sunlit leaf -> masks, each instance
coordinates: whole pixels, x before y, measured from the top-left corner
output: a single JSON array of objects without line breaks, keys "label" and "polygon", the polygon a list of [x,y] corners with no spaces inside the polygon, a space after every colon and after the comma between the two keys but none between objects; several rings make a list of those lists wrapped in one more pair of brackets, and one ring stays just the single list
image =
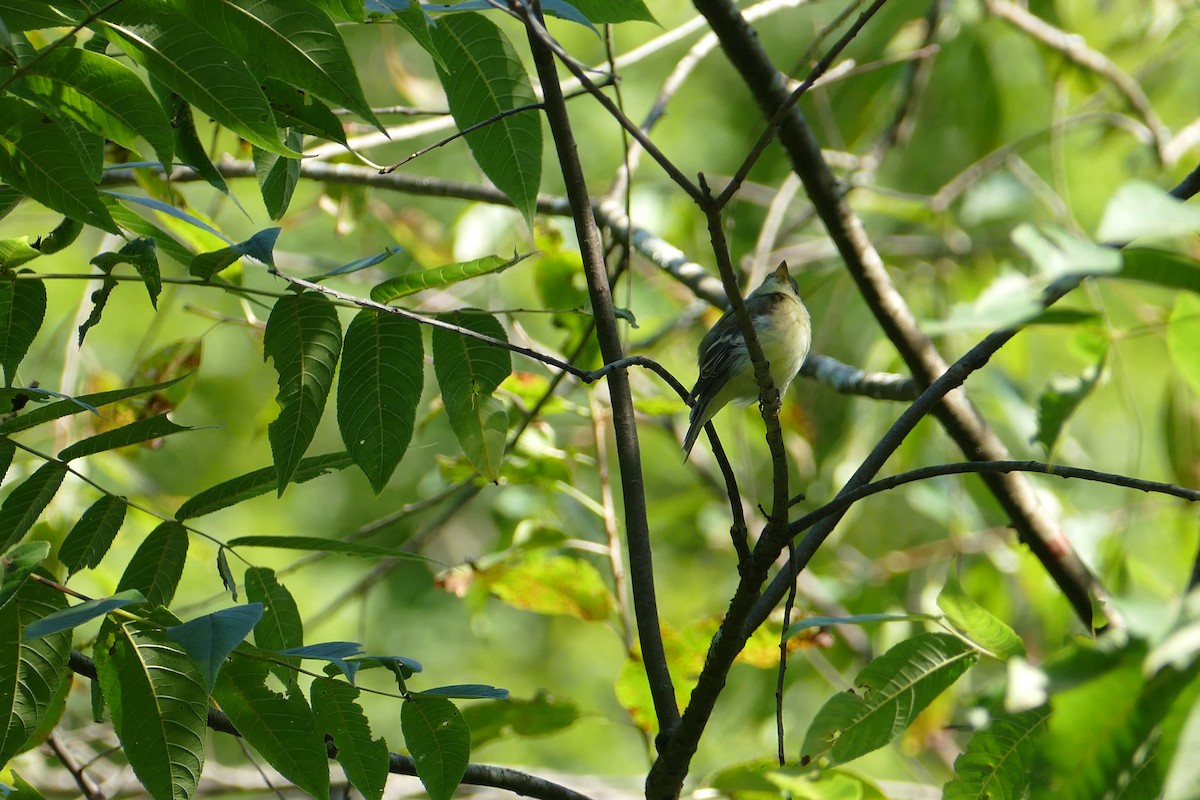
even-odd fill
[{"label": "sunlit leaf", "polygon": [[397,276],[375,286],[371,291],[371,299],[379,303],[386,303],[431,288],[438,288],[483,275],[498,274],[528,257],[527,254],[507,259],[496,256],[489,256],[471,261],[454,263],[431,269]]},{"label": "sunlit leaf", "polygon": [[135,152],[139,136],[150,143],[162,164],[172,164],[174,149],[172,130],[166,112],[137,75],[118,60],[79,48],[61,47],[41,52],[38,58],[26,65],[26,72],[21,81],[22,88],[53,105],[56,111],[90,130]]},{"label": "sunlit leaf", "polygon": [[240,57],[203,26],[174,8],[148,0],[125,0],[105,12],[101,19],[107,36],[114,41],[136,62],[194,106],[256,146],[291,157],[300,155],[280,143],[272,111],[254,76]]},{"label": "sunlit leaf", "polygon": [[1001,659],[1016,655],[1025,656],[1025,644],[1010,627],[970,598],[963,590],[952,568],[944,586],[937,598],[937,604],[946,614],[949,621],[975,642]]},{"label": "sunlit leaf", "polygon": [[115,234],[118,228],[101,201],[97,188],[89,176],[90,171],[80,154],[75,140],[60,126],[32,105],[10,96],[1,96],[0,101],[0,117],[6,121],[0,132],[0,179],[52,210]]},{"label": "sunlit leaf", "polygon": [[1100,241],[1123,243],[1142,237],[1163,237],[1182,236],[1200,232],[1200,209],[1170,196],[1164,189],[1145,181],[1132,181],[1120,187],[1111,199],[1106,207],[1097,232],[1097,237]]},{"label": "sunlit leaf", "polygon": [[615,604],[607,584],[596,568],[584,560],[566,556],[529,557],[514,564],[502,564],[481,570],[478,575],[479,582],[498,598],[515,607],[537,613],[573,616],[586,620],[607,620]]},{"label": "sunlit leaf", "polygon": [[1194,393],[1200,394],[1200,296],[1182,293],[1176,296],[1167,331],[1167,340],[1171,361],[1177,373],[1188,385]]}]

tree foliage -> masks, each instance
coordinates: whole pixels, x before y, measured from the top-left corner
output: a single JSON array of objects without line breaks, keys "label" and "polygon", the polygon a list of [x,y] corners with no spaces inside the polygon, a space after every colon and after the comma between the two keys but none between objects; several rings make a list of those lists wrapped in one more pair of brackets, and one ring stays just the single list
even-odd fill
[{"label": "tree foliage", "polygon": [[[0,554],[0,784],[15,797],[49,796],[58,775],[97,798],[96,777],[125,768],[154,800],[188,800],[237,737],[284,782],[318,798],[342,784],[378,800],[391,772],[415,775],[431,799],[447,800],[464,781],[551,800],[582,797],[538,771],[639,773],[649,800],[704,787],[732,797],[878,797],[940,791],[945,798],[1195,798],[1200,729],[1199,566],[1194,504],[1200,497],[1200,227],[1197,123],[1188,76],[1200,69],[1191,4],[949,2],[644,4],[642,0],[424,3],[411,0],[0,0]],[[695,346],[714,306],[746,317],[739,297],[786,259],[815,318],[814,351],[788,398],[722,416],[689,463],[677,451]]]}]

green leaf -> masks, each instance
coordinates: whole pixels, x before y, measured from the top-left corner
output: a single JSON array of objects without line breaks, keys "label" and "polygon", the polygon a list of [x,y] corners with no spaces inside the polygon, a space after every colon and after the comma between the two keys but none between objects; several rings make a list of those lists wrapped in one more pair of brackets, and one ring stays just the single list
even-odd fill
[{"label": "green leaf", "polygon": [[118,253],[107,252],[96,256],[89,261],[109,275],[118,264],[125,263],[130,264],[142,278],[152,305],[157,310],[157,299],[161,291],[162,283],[156,251],[156,243],[154,239],[145,237],[136,239],[125,244]]},{"label": "green leaf", "polygon": [[179,582],[185,562],[189,543],[186,529],[179,522],[169,521],[160,524],[149,534],[132,557],[117,586],[117,593],[129,590],[139,590],[151,605],[169,606]]},{"label": "green leaf", "polygon": [[123,0],[100,17],[107,36],[134,60],[188,102],[255,146],[290,157],[300,157],[298,153],[280,143],[273,114],[256,78],[239,56],[202,25],[171,7],[151,0]]},{"label": "green leaf", "polygon": [[156,248],[180,264],[185,266],[191,262],[193,253],[173,236],[123,205],[119,200],[108,193],[103,193],[102,199],[111,214],[121,228],[143,237],[152,239],[156,243]]},{"label": "green leaf", "polygon": [[1173,307],[1167,332],[1167,340],[1171,361],[1176,371],[1194,392],[1200,394],[1200,297],[1189,294],[1178,294]]},{"label": "green leaf", "polygon": [[192,259],[189,269],[190,275],[208,281],[212,276],[228,267],[244,256],[253,258],[269,266],[274,267],[273,250],[281,228],[270,228],[259,232],[247,240],[215,251],[199,254]]},{"label": "green leaf", "polygon": [[657,22],[642,0],[568,0],[571,4],[586,16],[592,22],[598,24],[613,24],[632,21]]},{"label": "green leaf", "polygon": [[[262,197],[271,219],[276,220],[280,219],[286,211],[300,177],[300,159],[290,159],[254,147],[253,158]],[[286,131],[285,140],[289,147],[299,150],[302,146],[302,134],[293,128]]]},{"label": "green leaf", "polygon": [[528,699],[508,699],[471,705],[462,711],[471,732],[473,751],[487,743],[510,736],[525,737],[545,736],[566,729],[581,718],[580,709],[575,703],[540,691],[535,697]]},{"label": "green leaf", "polygon": [[1200,209],[1179,200],[1154,184],[1144,181],[1132,181],[1119,188],[1106,207],[1097,232],[1097,237],[1100,241],[1123,243],[1142,237],[1163,237],[1186,236],[1200,231]]},{"label": "green leaf", "polygon": [[871,662],[859,673],[854,682],[855,690],[839,693],[826,702],[816,715],[808,730],[802,749],[802,763],[807,764],[819,758],[830,766],[846,762],[884,746],[905,731],[920,712],[978,660],[978,653],[964,641],[948,634],[924,633],[901,642]]},{"label": "green leaf", "polygon": [[1159,725],[1186,686],[1200,673],[1200,666],[1194,665],[1183,671],[1168,666],[1147,679],[1143,674],[1142,659],[1145,647],[1135,641],[1123,649],[1119,663],[1089,680],[1055,694],[1051,701],[1053,711],[1041,753],[1050,762],[1052,779],[1035,788],[1034,797],[1060,797],[1069,800],[1088,800],[1106,795],[1120,786],[1125,776],[1138,769],[1157,740]]},{"label": "green leaf", "polygon": [[28,92],[54,107],[55,113],[131,150],[138,151],[137,140],[140,136],[151,144],[159,161],[166,166],[173,162],[174,142],[170,122],[163,108],[138,76],[118,60],[79,48],[60,47],[54,50],[43,50],[36,60],[27,63],[21,85]]},{"label": "green leaf", "polygon": [[[452,429],[470,461],[483,476],[492,481],[498,480],[507,437],[508,419],[505,407],[492,393],[511,372],[511,358],[508,351],[454,332],[435,327],[432,332],[432,348],[435,372]],[[478,311],[462,311],[439,316],[442,320],[507,342],[503,328],[491,315]]]},{"label": "green leaf", "polygon": [[1051,377],[1038,400],[1038,429],[1033,439],[1044,447],[1048,455],[1055,452],[1055,446],[1067,421],[1096,387],[1103,376],[1107,355],[1106,349],[1100,356],[1097,363],[1089,367],[1079,376],[1056,375]]},{"label": "green leaf", "polygon": [[367,800],[381,800],[389,769],[389,753],[383,738],[373,738],[368,720],[357,702],[358,689],[340,681],[323,678],[313,680],[310,690],[312,708],[320,730],[331,737],[337,750],[337,759],[344,769],[349,780]]},{"label": "green leaf", "polygon": [[399,253],[405,249],[399,246],[386,246],[382,251],[347,263],[310,279],[317,282],[333,276],[349,274],[378,264]]},{"label": "green leaf", "polygon": [[1003,661],[1014,655],[1026,656],[1025,644],[1013,629],[970,598],[962,589],[952,567],[945,584],[937,598],[938,607],[944,611],[952,624],[975,642]]},{"label": "green leaf", "polygon": [[5,687],[0,696],[0,764],[6,764],[13,755],[24,750],[49,713],[58,687],[68,678],[68,661],[72,636],[67,632],[26,641],[23,637],[23,628],[64,607],[67,603],[63,594],[41,583],[27,581],[13,598],[0,606],[0,686]]},{"label": "green leaf", "polygon": [[0,240],[0,270],[10,271],[41,256],[41,251],[29,245],[29,236],[23,236],[18,238]]},{"label": "green leaf", "polygon": [[17,544],[0,556],[0,607],[13,597],[38,565],[49,554],[50,544],[44,541],[34,541]]},{"label": "green leaf", "polygon": [[1200,785],[1200,703],[1194,702],[1184,707],[1187,711],[1179,731],[1178,740],[1173,757],[1165,770],[1162,800],[1196,800],[1200,793],[1197,789]]},{"label": "green leaf", "polygon": [[[480,14],[466,13],[445,17],[429,32],[447,68],[438,67],[438,74],[446,93],[451,112],[459,128],[465,129],[493,118],[500,113],[537,102],[523,65],[508,39],[496,25]],[[476,161],[487,176],[514,204],[532,228],[542,168],[542,138],[541,115],[537,109],[504,117],[466,135],[466,140]]]},{"label": "green leaf", "polygon": [[1016,714],[1003,714],[993,717],[985,728],[976,731],[971,737],[964,752],[954,762],[955,777],[944,788],[943,800],[974,800],[978,798],[993,798],[997,800],[1020,800],[1026,796],[1034,774],[1034,767],[1039,751],[1038,744],[1050,714],[1048,705]]},{"label": "green leaf", "polygon": [[45,28],[69,26],[80,22],[82,15],[75,4],[57,3],[55,8],[43,0],[0,0],[0,13],[7,27],[13,31],[27,31]]},{"label": "green leaf", "polygon": [[0,440],[0,483],[5,478],[10,467],[15,453],[15,444],[13,440],[7,437],[2,437]]},{"label": "green leaf", "polygon": [[104,557],[125,520],[125,513],[128,507],[124,499],[112,494],[105,494],[86,510],[59,546],[59,559],[72,574],[82,570],[93,570]]},{"label": "green leaf", "polygon": [[[197,130],[193,110],[190,104],[182,97],[152,78],[151,83],[170,115],[176,159],[191,168],[212,186],[226,195],[232,197],[225,179],[212,163]],[[188,263],[189,258],[181,263]]]},{"label": "green leaf", "polygon": [[335,308],[323,295],[305,294],[286,297],[277,301],[267,321],[264,337],[264,359],[271,358],[277,371],[279,389],[276,400],[280,407],[279,416],[268,425],[268,435],[277,472],[277,491],[280,496],[295,473],[303,455],[313,438],[333,382],[334,373],[341,348],[341,328]]},{"label": "green leaf", "polygon": [[134,604],[145,603],[145,597],[138,591],[125,591],[111,597],[89,600],[50,614],[26,626],[24,634],[27,639],[42,637],[72,629],[123,606]]},{"label": "green leaf", "polygon": [[527,258],[527,255],[515,255],[510,259],[504,259],[498,256],[489,256],[471,261],[454,263],[431,269],[403,275],[389,279],[373,287],[371,291],[371,299],[378,303],[386,303],[431,288],[438,288],[483,275],[499,273]]},{"label": "green leaf", "polygon": [[192,430],[192,428],[175,424],[165,413],[137,421],[84,439],[66,448],[59,453],[59,458],[65,461],[70,461],[81,457],[161,438],[177,433]]},{"label": "green leaf", "polygon": [[285,696],[277,694],[266,687],[267,665],[241,657],[234,657],[221,671],[214,694],[221,707],[245,739],[266,761],[303,791],[317,798],[329,797],[329,775],[328,758],[323,736],[317,726],[312,712],[297,689]]},{"label": "green leaf", "polygon": [[[184,502],[176,512],[175,518],[180,521],[205,515],[267,493],[277,487],[277,470],[272,466],[244,474],[206,489]],[[341,452],[309,457],[301,460],[293,474],[291,482],[298,484],[350,466],[355,462],[348,453]]]},{"label": "green leaf", "polygon": [[356,662],[348,660],[355,656],[361,655],[361,645],[355,642],[333,641],[291,648],[281,651],[281,655],[287,658],[304,659],[313,659],[327,661],[336,666],[352,683],[360,665]]},{"label": "green leaf", "polygon": [[44,796],[32,785],[26,781],[14,770],[10,770],[14,787],[9,788],[5,787],[5,796],[6,800],[45,800]]},{"label": "green leaf", "polygon": [[367,478],[376,494],[382,491],[404,454],[411,440],[423,384],[424,351],[419,323],[393,314],[364,310],[356,315],[346,330],[337,396],[337,421],[342,438],[355,463]]},{"label": "green leaf", "polygon": [[238,590],[236,581],[228,562],[227,552],[227,548],[222,546],[218,548],[216,559],[216,565],[219,576],[225,589],[231,593],[232,599],[236,602],[238,599]]},{"label": "green leaf", "polygon": [[377,127],[383,129],[364,96],[354,66],[342,37],[329,17],[307,3],[297,3],[290,0],[182,0],[184,11],[205,29],[214,33],[227,46],[260,71],[259,77],[272,77],[284,83],[310,92],[336,105],[345,107]]},{"label": "green leaf", "polygon": [[89,169],[73,137],[60,125],[49,119],[33,105],[9,96],[0,96],[0,117],[6,121],[0,132],[0,179],[48,208],[114,234],[119,233],[116,225],[101,200],[95,185],[89,177]]},{"label": "green leaf", "polygon": [[[5,185],[0,185],[0,220],[16,209],[16,208],[24,198],[23,194],[12,187]],[[28,237],[24,237],[26,242]]]},{"label": "green leaf", "polygon": [[39,237],[36,243],[37,250],[46,255],[58,252],[71,245],[76,240],[83,229],[83,223],[68,217],[64,217],[49,234],[43,237]]},{"label": "green leaf", "polygon": [[8,279],[0,279],[0,364],[3,368],[6,388],[12,385],[18,367],[27,353],[43,322],[47,304],[47,293],[42,280],[20,279],[13,277]]},{"label": "green leaf", "polygon": [[58,462],[48,462],[40,467],[20,484],[13,489],[0,507],[0,551],[5,551],[21,540],[56,494],[66,474],[66,465]]},{"label": "green leaf", "polygon": [[97,408],[122,400],[146,394],[152,394],[174,385],[189,376],[182,376],[165,382],[83,395],[76,398],[65,399],[36,408],[21,415],[0,423],[0,433],[5,435],[28,429],[40,424],[84,411],[91,411],[95,414]]},{"label": "green leaf", "polygon": [[1029,224],[1021,224],[1012,234],[1012,241],[1029,256],[1044,278],[1051,280],[1097,275],[1110,275],[1119,272],[1122,261],[1120,253],[1116,250],[1054,229],[1041,230]]},{"label": "green leaf", "polygon": [[257,602],[223,609],[166,629],[166,637],[181,645],[198,666],[203,676],[208,691],[212,692],[222,665],[237,646],[242,643],[263,615],[263,606]]},{"label": "green leaf", "polygon": [[1200,262],[1179,254],[1146,248],[1131,247],[1122,250],[1123,267],[1117,277],[1145,282],[1168,288],[1174,288],[1200,293]]},{"label": "green leaf", "polygon": [[128,622],[112,626],[107,636],[97,643],[95,650],[96,669],[105,700],[111,711],[113,726],[135,775],[154,800],[187,800],[194,792],[203,768],[208,696],[197,668],[182,648],[170,641],[162,631],[144,623]]},{"label": "green leaf", "polygon": [[388,7],[393,9],[397,21],[432,58],[437,68],[443,71],[448,71],[448,67],[433,41],[430,31],[430,18],[418,0],[389,0]]},{"label": "green leaf", "polygon": [[470,732],[460,712],[448,699],[425,695],[410,695],[403,703],[401,711],[401,726],[406,745],[413,757],[417,774],[432,800],[450,800],[465,773],[470,754]]},{"label": "green leaf", "polygon": [[476,574],[479,583],[501,600],[515,607],[541,614],[573,616],[583,620],[598,621],[608,619],[616,604],[604,579],[593,565],[581,559],[567,556],[538,556],[524,559],[515,564],[502,564],[482,569]]},{"label": "green leaf", "polygon": [[[285,587],[278,582],[273,571],[267,568],[252,567],[246,570],[244,577],[248,601],[262,604],[264,614],[254,627],[255,645],[264,650],[280,651],[303,645],[303,624],[294,599]],[[286,684],[291,680],[284,667],[272,665],[271,669]],[[299,667],[299,659],[282,657],[286,663]]]},{"label": "green leaf", "polygon": [[397,549],[361,542],[340,541],[309,536],[252,535],[233,538],[226,544],[230,547],[260,547],[330,553],[371,558],[392,558],[425,561],[433,561],[427,557]]},{"label": "green leaf", "polygon": [[[301,133],[329,140],[346,146],[347,142],[342,120],[323,103],[312,95],[275,79],[267,78],[262,87],[275,113],[278,124]],[[289,140],[288,147],[296,147]]]}]

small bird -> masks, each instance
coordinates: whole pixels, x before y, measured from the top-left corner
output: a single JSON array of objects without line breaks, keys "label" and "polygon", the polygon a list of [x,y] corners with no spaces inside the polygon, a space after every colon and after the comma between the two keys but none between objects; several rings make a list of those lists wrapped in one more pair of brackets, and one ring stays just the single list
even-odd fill
[{"label": "small bird", "polygon": [[[746,344],[733,312],[729,309],[703,338],[698,348],[699,377],[688,398],[691,408],[688,428],[682,447],[686,461],[699,434],[716,413],[731,401],[736,405],[746,405],[759,398],[760,392]],[[797,284],[790,274],[786,262],[782,262],[745,300],[758,341],[769,364],[773,383],[782,395],[805,361],[811,345],[811,318],[799,295]]]}]

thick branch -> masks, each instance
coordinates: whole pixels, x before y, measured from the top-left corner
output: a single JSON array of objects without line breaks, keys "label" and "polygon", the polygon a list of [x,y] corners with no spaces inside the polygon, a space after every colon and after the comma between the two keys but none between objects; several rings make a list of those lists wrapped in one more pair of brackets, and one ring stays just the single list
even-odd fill
[{"label": "thick branch", "polygon": [[[946,363],[919,327],[916,320],[892,282],[878,253],[871,244],[861,222],[842,197],[803,114],[794,106],[781,122],[780,141],[864,299],[920,384],[930,384],[946,371]],[[988,475],[984,479],[1010,518],[1019,535],[1044,565],[1086,626],[1092,623],[1091,591],[1100,591],[1096,582],[1040,507],[1027,480],[1017,474]],[[695,0],[696,6],[721,38],[725,51],[748,85],[765,116],[769,117],[790,98],[783,80],[733,3],[728,0]],[[949,394],[933,413],[970,460],[1008,460],[1009,454],[997,436],[988,428],[961,390]]]}]

